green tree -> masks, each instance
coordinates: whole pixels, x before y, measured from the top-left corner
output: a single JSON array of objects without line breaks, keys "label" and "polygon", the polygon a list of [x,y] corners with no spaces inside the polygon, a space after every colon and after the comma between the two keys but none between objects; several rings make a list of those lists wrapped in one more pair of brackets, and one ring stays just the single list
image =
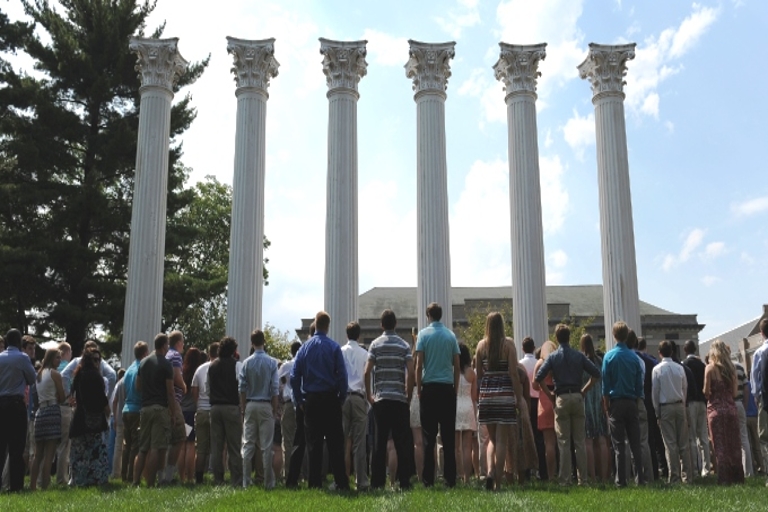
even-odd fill
[{"label": "green tree", "polygon": [[296,334],[289,331],[282,331],[268,323],[266,323],[263,330],[266,342],[265,347],[268,354],[283,361],[290,359],[292,355],[290,351],[290,346],[294,341],[298,341]]},{"label": "green tree", "polygon": [[485,336],[485,327],[486,319],[489,313],[496,311],[501,313],[505,322],[505,331],[507,336],[512,337],[513,333],[513,321],[512,306],[506,304],[500,308],[487,303],[473,308],[467,311],[467,324],[459,326],[455,329],[455,333],[461,342],[467,345],[470,351],[470,354],[474,355],[477,345]]},{"label": "green tree", "polygon": [[[191,195],[190,201],[168,220],[168,235],[166,239],[166,254],[163,305],[163,330],[181,329],[190,343],[204,347],[224,336],[226,328],[226,304],[232,200],[232,186],[219,182],[214,176],[207,176],[204,181],[198,182],[188,191]],[[264,258],[263,279],[268,286],[267,258]],[[270,246],[269,240],[264,236],[263,245],[265,250]]]},{"label": "green tree", "polygon": [[[138,121],[139,81],[135,68],[136,57],[129,52],[127,42],[131,36],[145,36],[145,21],[156,5],[154,1],[116,0],[60,0],[55,8],[46,0],[22,0],[26,12],[38,29],[33,33],[18,28],[18,48],[34,60],[35,75],[24,74],[6,65],[0,71],[0,153],[2,161],[0,179],[4,215],[0,216],[3,257],[19,262],[30,256],[31,271],[20,275],[21,280],[36,274],[24,287],[14,281],[16,264],[2,270],[2,285],[16,311],[14,316],[2,318],[27,332],[65,337],[77,354],[87,336],[99,327],[119,336],[122,325]],[[169,219],[192,200],[192,195],[182,189],[186,174],[180,162],[181,144],[175,141],[170,148],[168,214]],[[171,115],[171,137],[175,140],[188,128],[196,116],[188,94],[174,104]],[[198,80],[208,64],[208,59],[190,65],[175,87],[175,93]],[[150,34],[159,38],[163,25]],[[34,285],[34,292],[23,289]]]}]

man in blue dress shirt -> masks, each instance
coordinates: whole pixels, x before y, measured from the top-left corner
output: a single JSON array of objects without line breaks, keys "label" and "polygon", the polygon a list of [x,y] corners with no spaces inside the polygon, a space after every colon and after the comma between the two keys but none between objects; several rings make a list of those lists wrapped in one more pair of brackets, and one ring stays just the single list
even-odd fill
[{"label": "man in blue dress shirt", "polygon": [[348,378],[344,360],[339,344],[327,336],[330,320],[328,313],[321,311],[315,317],[316,334],[303,345],[297,354],[291,376],[291,383],[296,409],[303,409],[305,426],[306,442],[309,453],[309,488],[320,488],[322,483],[321,474],[323,454],[323,440],[327,442],[330,465],[333,470],[336,488],[340,490],[349,490],[349,481],[344,462],[344,441],[342,419],[342,405],[347,396]]},{"label": "man in blue dress shirt", "polygon": [[34,384],[36,375],[30,359],[20,348],[22,339],[21,333],[16,329],[12,329],[5,335],[6,350],[0,353],[0,419],[0,475],[4,467],[7,453],[8,457],[10,482],[10,492],[21,491],[23,487],[25,469],[23,457],[27,432],[27,409],[24,402],[24,396],[26,387]]},{"label": "man in blue dress shirt", "polygon": [[637,400],[644,398],[644,364],[634,352],[627,347],[626,342],[629,332],[629,328],[624,321],[617,321],[613,327],[613,336],[618,344],[604,356],[602,368],[602,391],[604,407],[608,412],[611,439],[616,459],[616,486],[626,487],[626,468],[625,439],[628,439],[633,458],[637,483],[641,485],[646,483],[643,470],[643,462],[640,440],[640,425]]}]

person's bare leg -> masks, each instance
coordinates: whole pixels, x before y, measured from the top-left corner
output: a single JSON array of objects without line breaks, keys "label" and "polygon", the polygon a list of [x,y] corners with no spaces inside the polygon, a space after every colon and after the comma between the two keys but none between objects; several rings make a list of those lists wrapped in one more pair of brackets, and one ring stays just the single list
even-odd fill
[{"label": "person's bare leg", "polygon": [[494,490],[499,490],[501,489],[504,472],[504,468],[506,457],[509,429],[501,425],[497,425],[495,429],[494,470]]},{"label": "person's bare leg", "polygon": [[589,480],[594,481],[596,477],[595,462],[595,453],[594,446],[597,439],[593,439],[587,438],[585,442],[585,447],[587,462]]},{"label": "person's bare leg", "polygon": [[547,468],[547,475],[549,480],[553,480],[557,477],[556,454],[556,438],[554,429],[545,429],[543,432],[544,436]]},{"label": "person's bare leg", "polygon": [[164,449],[160,450],[156,450],[150,449],[147,459],[146,465],[147,467],[147,485],[150,487],[154,487],[156,482],[157,474],[163,470],[165,465],[164,462],[166,458],[167,450]]},{"label": "person's bare leg", "polygon": [[133,485],[137,486],[140,485],[142,475],[144,472],[147,457],[147,453],[140,451],[136,457],[134,464],[134,472]]},{"label": "person's bare leg", "polygon": [[610,477],[610,468],[611,470],[610,456],[611,452],[609,447],[610,441],[609,437],[605,436],[602,436],[599,441],[601,466],[601,477],[604,482],[608,482]]},{"label": "person's bare leg", "polygon": [[186,442],[186,462],[185,460],[187,482],[194,482],[195,474],[195,445],[194,441]]},{"label": "person's bare leg", "polygon": [[519,482],[518,459],[518,426],[516,425],[507,425],[507,454],[508,452],[507,466],[510,470],[511,482]]},{"label": "person's bare leg", "polygon": [[472,455],[473,433],[470,429],[462,432],[462,451],[463,455],[462,459],[463,463],[464,480],[465,484],[469,482],[472,469]]},{"label": "person's bare leg", "polygon": [[479,478],[481,474],[479,461],[480,459],[479,455],[481,448],[479,444],[479,431],[477,431],[478,437],[475,437],[474,432],[471,438],[471,462],[475,477],[475,478]]},{"label": "person's bare leg", "polygon": [[49,487],[51,479],[51,469],[54,457],[55,457],[57,448],[60,440],[50,440],[45,442],[44,447],[44,456],[42,464],[41,488],[45,490]]},{"label": "person's bare leg", "polygon": [[414,443],[414,459],[419,483],[422,481],[422,473],[424,461],[423,441],[422,434],[422,430],[420,427],[412,428]]},{"label": "person's bare leg", "polygon": [[398,480],[397,476],[398,461],[393,439],[389,439],[387,443],[387,460],[388,468],[390,476],[390,485],[393,487]]},{"label": "person's bare leg", "polygon": [[454,455],[456,463],[457,473],[457,481],[464,481],[464,471],[462,445],[462,440],[461,431],[455,431],[454,448]]},{"label": "person's bare leg", "polygon": [[282,447],[281,445],[273,445],[273,457],[272,461],[273,471],[275,475],[276,480],[282,479],[283,466],[284,466]]},{"label": "person's bare leg", "polygon": [[37,482],[40,471],[41,460],[44,456],[44,450],[45,442],[41,441],[36,443],[35,456],[32,461],[30,471],[30,490],[35,491],[37,488]]}]

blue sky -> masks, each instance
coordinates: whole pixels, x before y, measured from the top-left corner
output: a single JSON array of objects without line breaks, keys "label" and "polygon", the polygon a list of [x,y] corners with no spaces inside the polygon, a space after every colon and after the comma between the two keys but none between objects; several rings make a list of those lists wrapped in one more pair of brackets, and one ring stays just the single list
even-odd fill
[{"label": "blue sky", "polygon": [[[403,67],[408,58],[407,39],[457,42],[447,93],[446,122],[453,286],[495,286],[511,284],[506,114],[502,86],[492,75],[500,41],[516,44],[548,43],[546,60],[540,64],[538,127],[548,284],[594,284],[602,282],[594,122],[589,83],[579,78],[576,67],[586,56],[588,43],[637,43],[637,56],[628,66],[625,103],[640,299],[678,313],[694,313],[707,326],[700,336],[703,341],[759,315],[768,295],[761,288],[768,275],[767,181],[768,139],[764,32],[768,21],[768,1],[746,0],[641,2],[624,0],[544,0],[411,2],[337,1],[201,1],[160,0],[149,26],[167,21],[165,36],[180,38],[179,47],[186,60],[199,60],[211,53],[211,66],[190,91],[199,116],[184,138],[185,164],[193,168],[195,181],[211,174],[226,182],[232,182],[236,102],[231,58],[226,52],[226,36],[254,39],[276,38],[275,55],[281,66],[270,87],[267,120],[266,235],[270,238],[270,285],[265,288],[263,319],[286,331],[323,307],[325,187],[328,107],[318,39],[368,40],[368,74],[360,81],[358,107],[360,292],[376,286],[416,286],[416,109]],[[17,1],[2,6],[13,17],[21,15]]]}]

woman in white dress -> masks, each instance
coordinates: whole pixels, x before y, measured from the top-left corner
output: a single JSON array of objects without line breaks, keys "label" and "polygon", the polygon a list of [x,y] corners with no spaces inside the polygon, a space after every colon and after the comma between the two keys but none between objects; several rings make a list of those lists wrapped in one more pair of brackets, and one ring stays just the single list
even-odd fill
[{"label": "woman in white dress", "polygon": [[477,395],[477,378],[474,370],[471,365],[471,356],[468,348],[464,343],[459,343],[460,353],[460,369],[459,390],[457,396],[455,432],[455,450],[458,476],[464,483],[468,483],[472,469],[472,445],[476,440],[475,433],[477,429],[477,417],[476,404],[473,397]]}]

